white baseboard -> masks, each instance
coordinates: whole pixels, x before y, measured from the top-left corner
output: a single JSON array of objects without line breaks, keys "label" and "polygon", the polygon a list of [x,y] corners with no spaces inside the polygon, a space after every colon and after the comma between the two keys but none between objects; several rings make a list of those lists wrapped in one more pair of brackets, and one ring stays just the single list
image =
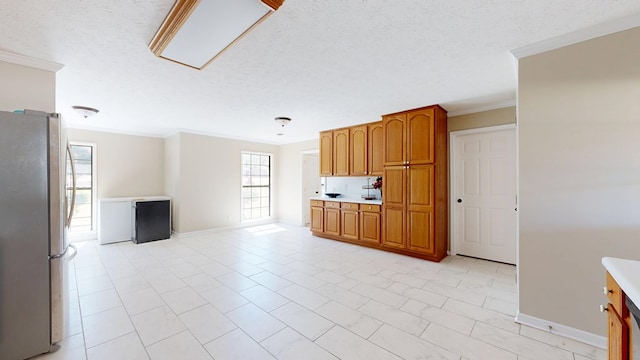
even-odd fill
[{"label": "white baseboard", "polygon": [[562,336],[604,349],[607,349],[607,338],[603,336],[598,335],[564,325],[539,318],[521,313],[518,312],[515,319],[516,322],[525,325],[538,329]]},{"label": "white baseboard", "polygon": [[234,225],[221,227],[212,228],[204,230],[189,232],[173,232],[177,238],[185,238],[190,237],[210,234],[222,232],[232,230],[244,228],[269,224],[275,223],[279,222],[275,219],[269,219],[269,220],[250,222],[242,223]]}]

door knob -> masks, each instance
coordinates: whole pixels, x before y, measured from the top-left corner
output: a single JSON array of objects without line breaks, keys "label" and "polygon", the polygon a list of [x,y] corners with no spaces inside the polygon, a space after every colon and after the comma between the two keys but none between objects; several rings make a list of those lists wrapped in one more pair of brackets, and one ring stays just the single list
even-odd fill
[{"label": "door knob", "polygon": [[604,306],[605,305],[600,305],[599,308],[600,308],[600,312],[604,312],[603,313],[607,311],[608,311],[608,307]]},{"label": "door knob", "polygon": [[462,203],[462,199],[457,199],[458,204],[459,203]]}]

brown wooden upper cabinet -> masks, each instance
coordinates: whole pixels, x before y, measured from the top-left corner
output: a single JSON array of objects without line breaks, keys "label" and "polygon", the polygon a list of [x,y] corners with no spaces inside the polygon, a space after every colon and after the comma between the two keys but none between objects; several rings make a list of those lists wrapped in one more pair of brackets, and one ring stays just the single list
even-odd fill
[{"label": "brown wooden upper cabinet", "polygon": [[368,124],[368,174],[371,175],[382,176],[384,163],[383,156],[383,126],[382,121]]},{"label": "brown wooden upper cabinet", "polygon": [[383,117],[384,130],[384,166],[428,164],[433,163],[435,159],[434,152],[434,108],[426,108],[395,114],[387,115]]},{"label": "brown wooden upper cabinet", "polygon": [[320,176],[329,176],[333,175],[333,131],[324,131],[320,133],[319,141],[320,153]]},{"label": "brown wooden upper cabinet", "polygon": [[349,128],[350,136],[350,142],[349,157],[350,169],[349,174],[355,176],[366,176],[368,173],[368,155],[367,151],[368,139],[368,128],[366,124]]},{"label": "brown wooden upper cabinet", "polygon": [[349,130],[347,127],[346,129],[333,130],[333,175],[338,176],[349,176]]},{"label": "brown wooden upper cabinet", "polygon": [[383,171],[383,130],[382,121],[359,125],[347,128],[331,130],[320,132],[320,176],[363,176],[372,175],[381,176]]}]

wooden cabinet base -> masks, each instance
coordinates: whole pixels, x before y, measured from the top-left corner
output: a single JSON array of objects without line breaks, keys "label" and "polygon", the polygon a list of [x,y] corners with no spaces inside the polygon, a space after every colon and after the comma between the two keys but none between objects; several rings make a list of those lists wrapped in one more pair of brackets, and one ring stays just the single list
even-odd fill
[{"label": "wooden cabinet base", "polygon": [[433,256],[428,254],[420,253],[402,249],[386,247],[380,244],[376,244],[369,242],[364,242],[360,240],[355,240],[349,239],[339,236],[330,235],[325,233],[313,231],[311,233],[315,236],[357,245],[380,250],[404,255],[422,259],[431,261],[435,262],[439,262],[447,256],[446,254],[442,256]]}]

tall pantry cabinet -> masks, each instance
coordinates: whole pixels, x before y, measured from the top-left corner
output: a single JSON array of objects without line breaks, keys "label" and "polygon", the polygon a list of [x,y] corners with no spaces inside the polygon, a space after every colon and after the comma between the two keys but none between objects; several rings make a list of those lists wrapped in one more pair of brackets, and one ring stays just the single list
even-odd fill
[{"label": "tall pantry cabinet", "polygon": [[383,116],[384,165],[383,172],[383,203],[382,246],[435,261],[439,261],[445,257],[448,243],[447,200],[447,112],[438,105],[431,106]]}]

